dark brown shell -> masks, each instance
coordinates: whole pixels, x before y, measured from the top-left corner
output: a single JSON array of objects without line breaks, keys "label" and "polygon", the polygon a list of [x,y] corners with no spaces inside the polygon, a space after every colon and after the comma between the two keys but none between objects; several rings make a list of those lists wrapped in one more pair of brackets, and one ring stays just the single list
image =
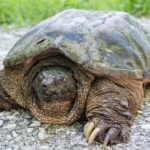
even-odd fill
[{"label": "dark brown shell", "polygon": [[100,76],[104,75],[115,76],[124,76],[138,78],[138,79],[143,78],[144,74],[149,74],[150,62],[150,34],[132,17],[126,13],[122,12],[102,11],[96,11],[82,10],[71,9],[62,12],[44,21],[32,28],[30,32],[20,39],[10,51],[4,61],[4,66],[7,67],[22,63],[28,59],[28,58],[43,54],[46,50],[50,52],[55,51],[64,55],[71,60],[81,67],[90,72],[96,75]]}]

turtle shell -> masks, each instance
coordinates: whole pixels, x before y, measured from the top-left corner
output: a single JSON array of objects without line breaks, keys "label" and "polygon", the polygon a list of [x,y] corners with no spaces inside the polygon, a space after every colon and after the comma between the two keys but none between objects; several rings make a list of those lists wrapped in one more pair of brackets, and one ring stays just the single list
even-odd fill
[{"label": "turtle shell", "polygon": [[62,54],[64,56],[86,70],[98,76],[125,76],[134,78],[141,79],[147,75],[149,75],[150,63],[150,36],[149,32],[132,17],[128,14],[124,12],[102,11],[97,11],[81,10],[71,9],[62,12],[50,18],[49,18],[35,26],[22,38],[18,41],[10,51],[4,60],[4,67],[10,67],[22,63],[28,59],[36,57],[47,52],[50,54],[54,52]]}]

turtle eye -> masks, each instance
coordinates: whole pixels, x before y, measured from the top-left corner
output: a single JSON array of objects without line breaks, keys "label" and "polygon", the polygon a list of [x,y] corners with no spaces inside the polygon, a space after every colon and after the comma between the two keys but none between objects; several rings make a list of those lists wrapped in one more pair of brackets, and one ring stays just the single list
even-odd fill
[{"label": "turtle eye", "polygon": [[61,85],[65,78],[64,76],[56,76],[54,79],[55,86],[56,85]]}]

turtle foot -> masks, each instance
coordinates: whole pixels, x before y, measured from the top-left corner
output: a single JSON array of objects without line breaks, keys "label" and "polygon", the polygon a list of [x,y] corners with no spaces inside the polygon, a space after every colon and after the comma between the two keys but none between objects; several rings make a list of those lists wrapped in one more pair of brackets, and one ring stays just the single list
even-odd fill
[{"label": "turtle foot", "polygon": [[101,118],[93,118],[85,125],[84,129],[84,133],[85,137],[88,142],[88,143],[90,146],[93,142],[95,140],[103,144],[104,149],[107,145],[108,144],[117,144],[123,142],[127,142],[129,138],[130,130],[130,126],[126,124],[121,124],[106,120],[107,119]]}]

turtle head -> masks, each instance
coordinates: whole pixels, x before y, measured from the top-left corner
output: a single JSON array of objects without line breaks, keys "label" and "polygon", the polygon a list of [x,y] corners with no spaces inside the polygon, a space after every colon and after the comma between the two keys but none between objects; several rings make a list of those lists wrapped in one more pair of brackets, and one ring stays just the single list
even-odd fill
[{"label": "turtle head", "polygon": [[54,67],[48,67],[40,71],[36,76],[32,85],[35,92],[37,96],[38,100],[38,102],[40,105],[45,111],[48,110],[51,115],[63,115],[69,112],[72,107],[73,104],[76,96],[76,83],[71,71],[66,68],[60,67],[56,67],[52,66]]},{"label": "turtle head", "polygon": [[82,115],[84,111],[85,106],[87,97],[91,84],[94,79],[93,75],[86,72],[67,59],[61,56],[49,56],[48,58],[44,58],[45,54],[43,57],[38,58],[34,58],[32,63],[28,63],[26,66],[25,73],[22,78],[23,80],[21,88],[23,92],[25,99],[26,108],[30,110],[33,116],[34,116],[43,123],[47,123],[61,125],[67,125],[72,123],[79,119]]}]

